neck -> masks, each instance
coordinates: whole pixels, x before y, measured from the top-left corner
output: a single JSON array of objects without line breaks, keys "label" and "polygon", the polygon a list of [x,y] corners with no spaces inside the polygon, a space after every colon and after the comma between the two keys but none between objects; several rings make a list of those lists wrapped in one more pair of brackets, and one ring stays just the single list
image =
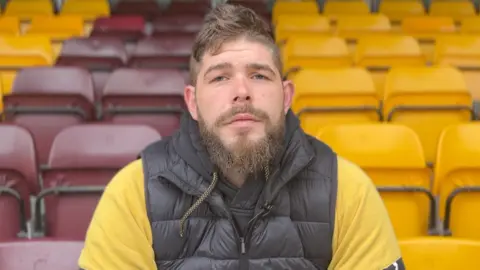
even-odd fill
[{"label": "neck", "polygon": [[238,171],[239,170],[231,169],[223,173],[226,178],[230,183],[239,188],[241,188],[245,182],[247,178],[247,175]]}]

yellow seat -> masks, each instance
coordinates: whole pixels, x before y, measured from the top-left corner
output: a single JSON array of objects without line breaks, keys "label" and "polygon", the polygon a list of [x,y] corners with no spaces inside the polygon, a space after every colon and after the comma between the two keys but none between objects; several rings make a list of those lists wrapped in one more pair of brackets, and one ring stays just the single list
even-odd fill
[{"label": "yellow seat", "polygon": [[379,190],[389,214],[398,238],[404,238],[428,235],[429,231],[435,224],[435,201],[431,191],[430,176],[431,172],[426,164],[421,144],[417,135],[410,128],[400,125],[378,123],[376,124],[352,124],[329,126],[320,129],[317,137],[330,146],[336,153],[360,166],[371,178]]},{"label": "yellow seat", "polygon": [[393,23],[401,22],[404,18],[408,17],[421,16],[425,15],[425,10],[423,5],[420,1],[416,0],[405,0],[401,1],[380,1],[379,13],[386,15],[391,21]]},{"label": "yellow seat", "polygon": [[289,71],[293,68],[299,67],[308,69],[317,68],[348,67],[352,65],[352,58],[348,50],[347,44],[344,40],[337,37],[319,36],[301,36],[290,38],[285,45],[283,52],[283,56],[285,72]]},{"label": "yellow seat", "polygon": [[10,35],[15,36],[19,35],[20,31],[20,23],[18,18],[17,17],[7,16],[1,16],[0,19],[0,36]]},{"label": "yellow seat", "polygon": [[80,16],[86,21],[94,21],[98,17],[110,16],[110,9],[108,0],[66,0],[61,8],[60,15],[71,15]]},{"label": "yellow seat", "polygon": [[305,69],[293,74],[291,78],[296,87],[296,91],[292,105],[292,109],[299,117],[302,126],[306,132],[314,136],[316,135],[319,128],[330,124],[376,122],[379,121],[378,106],[378,97],[374,87],[373,82],[369,74],[366,70],[359,68],[340,68],[336,69]]},{"label": "yellow seat", "polygon": [[275,37],[277,41],[283,41],[287,39],[292,36],[298,35],[319,34],[329,34],[331,30],[328,18],[321,16],[317,14],[306,14],[304,15],[280,15],[277,20],[277,23],[275,27]]},{"label": "yellow seat", "polygon": [[395,123],[403,124],[410,127],[418,134],[423,146],[424,151],[427,162],[432,163],[435,161],[439,136],[444,128],[451,125],[470,121],[472,116],[472,98],[466,86],[463,76],[460,71],[452,67],[393,67],[387,75],[385,85],[385,91],[383,105],[383,115],[386,120]]},{"label": "yellow seat", "polygon": [[440,138],[437,159],[437,164],[435,172],[435,189],[439,195],[440,215],[444,220],[446,229],[449,229],[454,237],[472,238],[473,239],[480,240],[480,232],[478,229],[480,225],[480,163],[480,123],[470,123],[460,125],[452,126],[444,130]]},{"label": "yellow seat", "polygon": [[308,14],[310,15],[319,13],[318,6],[316,2],[280,2],[276,1],[274,5],[272,11],[272,20],[273,24],[277,25],[277,20],[280,15],[303,15]]},{"label": "yellow seat", "polygon": [[424,237],[420,238],[407,239],[399,241],[402,257],[407,269],[410,270],[449,270],[472,269],[480,269],[480,262],[476,257],[480,252],[480,242],[463,239],[457,239],[449,237]]},{"label": "yellow seat", "polygon": [[344,16],[357,15],[368,15],[370,12],[369,6],[365,1],[361,0],[339,1],[330,0],[325,2],[323,13],[324,15],[328,16],[331,20],[336,21],[340,17]]},{"label": "yellow seat", "polygon": [[61,41],[73,37],[78,37],[83,36],[84,32],[83,18],[79,16],[43,16],[39,17],[33,17],[29,28],[27,29],[26,34],[42,35],[46,36],[52,40],[57,41]]},{"label": "yellow seat", "polygon": [[430,5],[429,11],[430,15],[435,16],[445,16],[452,17],[456,21],[460,21],[466,17],[472,17],[476,15],[474,4],[469,0],[464,1],[432,1]]},{"label": "yellow seat", "polygon": [[456,31],[456,27],[453,18],[449,17],[424,16],[422,17],[415,17],[405,18],[402,22],[402,32],[407,35],[413,36],[419,40],[423,51],[429,61],[433,58],[434,44],[435,39],[439,36],[444,35],[450,35]]},{"label": "yellow seat", "polygon": [[7,4],[5,11],[5,16],[14,16],[18,17],[23,21],[29,21],[32,17],[37,16],[54,16],[54,9],[52,3],[52,1],[48,0],[28,1],[30,0],[10,0]]},{"label": "yellow seat", "polygon": [[383,97],[385,78],[388,71],[391,67],[406,66],[426,66],[426,60],[417,41],[412,37],[408,36],[386,35],[382,36],[376,36],[364,37],[358,40],[357,47],[354,58],[355,65],[369,69],[374,80],[376,88],[380,96]]},{"label": "yellow seat", "polygon": [[436,42],[433,63],[441,65],[451,65],[460,69],[464,76],[467,86],[471,93],[474,100],[480,100],[480,36],[472,35],[453,35],[438,38]]},{"label": "yellow seat", "polygon": [[480,17],[467,17],[469,18],[464,18],[461,23],[460,31],[463,33],[467,33],[476,34],[480,33]]},{"label": "yellow seat", "polygon": [[337,34],[341,37],[346,39],[349,41],[356,41],[357,39],[367,35],[370,36],[376,34],[383,34],[387,33],[391,31],[391,27],[389,19],[385,15],[379,14],[374,14],[372,15],[368,15],[346,16],[339,17],[337,21]]},{"label": "yellow seat", "polygon": [[19,37],[0,37],[0,72],[2,75],[3,93],[9,93],[17,70],[25,67],[34,66],[49,66],[54,63],[52,47],[50,41],[47,37],[39,36],[23,36]]}]

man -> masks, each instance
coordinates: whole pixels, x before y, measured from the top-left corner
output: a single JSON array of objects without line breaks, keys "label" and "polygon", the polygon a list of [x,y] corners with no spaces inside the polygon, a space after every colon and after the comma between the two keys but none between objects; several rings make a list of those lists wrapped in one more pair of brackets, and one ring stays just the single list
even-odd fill
[{"label": "man", "polygon": [[141,153],[141,158],[122,169],[109,184],[97,208],[88,231],[85,247],[79,260],[80,267],[85,270],[136,269],[336,269],[404,269],[398,245],[385,208],[372,182],[357,166],[337,156],[324,144],[303,132],[297,119],[289,109],[294,92],[294,84],[281,78],[282,63],[268,25],[249,9],[231,5],[220,5],[208,14],[194,45],[190,66],[191,84],[184,89],[184,96],[190,114],[184,116],[180,130],[172,137],[153,144]]}]

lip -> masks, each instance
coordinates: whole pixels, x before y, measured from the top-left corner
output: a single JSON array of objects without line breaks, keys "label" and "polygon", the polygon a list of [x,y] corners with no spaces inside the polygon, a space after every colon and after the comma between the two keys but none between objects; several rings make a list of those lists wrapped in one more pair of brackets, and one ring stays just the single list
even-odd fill
[{"label": "lip", "polygon": [[246,121],[258,122],[258,119],[253,116],[254,115],[248,114],[240,113],[242,114],[238,114],[229,121],[229,124],[237,122],[248,122]]}]

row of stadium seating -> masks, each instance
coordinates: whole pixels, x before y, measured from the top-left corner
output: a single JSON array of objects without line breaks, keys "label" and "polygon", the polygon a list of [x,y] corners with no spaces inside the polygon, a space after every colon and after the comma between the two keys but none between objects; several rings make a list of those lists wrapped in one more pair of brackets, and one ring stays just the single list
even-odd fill
[{"label": "row of stadium seating", "polygon": [[[480,240],[480,233],[477,229],[480,224],[479,191],[480,146],[480,123],[452,125],[441,134],[434,173],[427,167],[419,138],[411,129],[402,125],[388,124],[356,124],[334,125],[321,129],[317,137],[328,144],[342,156],[356,163],[371,177],[378,188],[386,205],[398,237],[405,238],[420,236],[436,233]],[[55,137],[46,163],[39,168],[35,153],[36,144],[28,131],[20,126],[0,124],[0,148],[1,177],[0,216],[4,217],[0,225],[0,240],[15,239],[20,231],[26,231],[26,219],[33,217],[33,230],[28,232],[28,236],[44,235],[57,238],[82,240],[96,204],[104,187],[113,176],[116,171],[134,159],[145,146],[161,137],[153,128],[138,125],[92,124],[75,125],[64,129]],[[35,208],[31,212],[29,199],[31,195],[35,196]],[[45,204],[45,216],[43,221],[39,205],[43,200]],[[437,223],[441,220],[445,226],[438,228]]]},{"label": "row of stadium seating", "polygon": [[[423,270],[428,269],[441,270],[464,269],[480,269],[480,260],[472,259],[480,253],[480,242],[459,239],[455,239],[442,237],[429,237],[427,238],[417,238],[400,241],[400,247],[403,259],[409,270]],[[0,243],[0,269],[21,269],[30,270],[34,264],[36,270],[78,270],[77,262],[84,242],[66,241],[38,240],[27,241]]]}]

